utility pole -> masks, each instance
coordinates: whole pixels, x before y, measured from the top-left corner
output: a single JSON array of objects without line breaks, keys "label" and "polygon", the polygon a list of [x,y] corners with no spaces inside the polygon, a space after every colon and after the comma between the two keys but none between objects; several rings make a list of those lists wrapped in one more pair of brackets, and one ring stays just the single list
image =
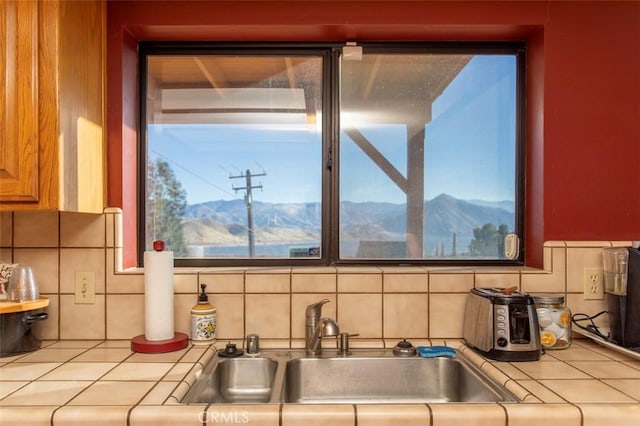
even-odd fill
[{"label": "utility pole", "polygon": [[246,183],[244,187],[239,187],[231,186],[235,192],[242,190],[245,190],[245,202],[247,210],[248,231],[249,251],[249,257],[255,257],[255,242],[253,218],[252,199],[252,189],[262,189],[262,185],[252,186],[252,177],[266,176],[266,172],[252,175],[250,169],[247,169],[246,172],[236,176],[230,176],[229,179],[245,178]]},{"label": "utility pole", "polygon": [[457,237],[455,232],[453,233],[452,248],[452,257],[457,257]]}]

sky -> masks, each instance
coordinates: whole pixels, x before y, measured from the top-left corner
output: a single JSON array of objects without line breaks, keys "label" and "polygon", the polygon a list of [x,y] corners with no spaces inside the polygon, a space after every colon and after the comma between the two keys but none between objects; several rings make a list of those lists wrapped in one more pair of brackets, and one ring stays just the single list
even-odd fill
[{"label": "sky", "polygon": [[[187,195],[187,203],[192,204],[214,200],[242,198],[245,191],[234,191],[233,187],[245,187],[245,179],[230,179],[250,170],[251,174],[267,174],[253,179],[252,186],[262,185],[262,189],[254,189],[253,200],[268,202],[320,202],[321,186],[321,137],[316,126],[308,124],[304,116],[292,116],[288,123],[268,122],[261,124],[182,124],[150,125],[148,131],[149,157],[160,158],[169,162]],[[514,200],[515,188],[514,166],[515,150],[515,58],[511,56],[475,56],[458,75],[432,106],[432,122],[426,125],[425,152],[425,200],[431,199],[443,192],[462,199],[481,199],[489,201]],[[405,203],[405,195],[342,133],[341,138],[341,199],[352,201],[381,201]],[[403,124],[387,125],[369,123],[357,127],[370,141],[402,174],[406,176],[406,128]]]}]

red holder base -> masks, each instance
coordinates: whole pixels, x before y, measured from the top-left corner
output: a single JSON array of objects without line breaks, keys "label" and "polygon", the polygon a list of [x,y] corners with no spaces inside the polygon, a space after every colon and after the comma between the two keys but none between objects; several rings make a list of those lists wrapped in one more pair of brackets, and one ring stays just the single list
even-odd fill
[{"label": "red holder base", "polygon": [[134,337],[131,341],[131,350],[135,352],[151,354],[170,352],[176,351],[188,347],[189,337],[185,333],[176,332],[174,338],[160,341],[150,341],[146,339],[144,334]]}]

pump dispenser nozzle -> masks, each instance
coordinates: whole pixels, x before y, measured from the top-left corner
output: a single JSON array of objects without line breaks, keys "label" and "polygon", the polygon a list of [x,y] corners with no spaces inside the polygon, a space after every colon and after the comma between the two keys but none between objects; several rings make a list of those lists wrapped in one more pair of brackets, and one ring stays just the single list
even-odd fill
[{"label": "pump dispenser nozzle", "polygon": [[201,290],[201,292],[198,298],[198,303],[208,303],[208,297],[205,291],[207,286],[206,284],[200,284]]}]

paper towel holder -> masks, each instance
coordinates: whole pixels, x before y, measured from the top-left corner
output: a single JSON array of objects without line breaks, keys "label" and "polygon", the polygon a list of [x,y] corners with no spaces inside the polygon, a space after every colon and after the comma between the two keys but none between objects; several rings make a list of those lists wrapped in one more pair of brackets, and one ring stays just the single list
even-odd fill
[{"label": "paper towel holder", "polygon": [[189,338],[185,333],[175,332],[173,339],[158,341],[150,341],[146,339],[144,334],[132,338],[131,343],[131,350],[134,352],[145,353],[149,354],[171,352],[183,349],[188,346]]},{"label": "paper towel holder", "polygon": [[[187,347],[189,342],[189,338],[187,334],[179,332],[174,332],[173,338],[162,340],[148,340],[144,334],[139,335],[131,339],[131,350],[134,352],[151,354],[160,353],[171,352],[183,349]],[[153,242],[153,249],[158,252],[163,251],[165,247],[164,242],[159,240]]]}]

